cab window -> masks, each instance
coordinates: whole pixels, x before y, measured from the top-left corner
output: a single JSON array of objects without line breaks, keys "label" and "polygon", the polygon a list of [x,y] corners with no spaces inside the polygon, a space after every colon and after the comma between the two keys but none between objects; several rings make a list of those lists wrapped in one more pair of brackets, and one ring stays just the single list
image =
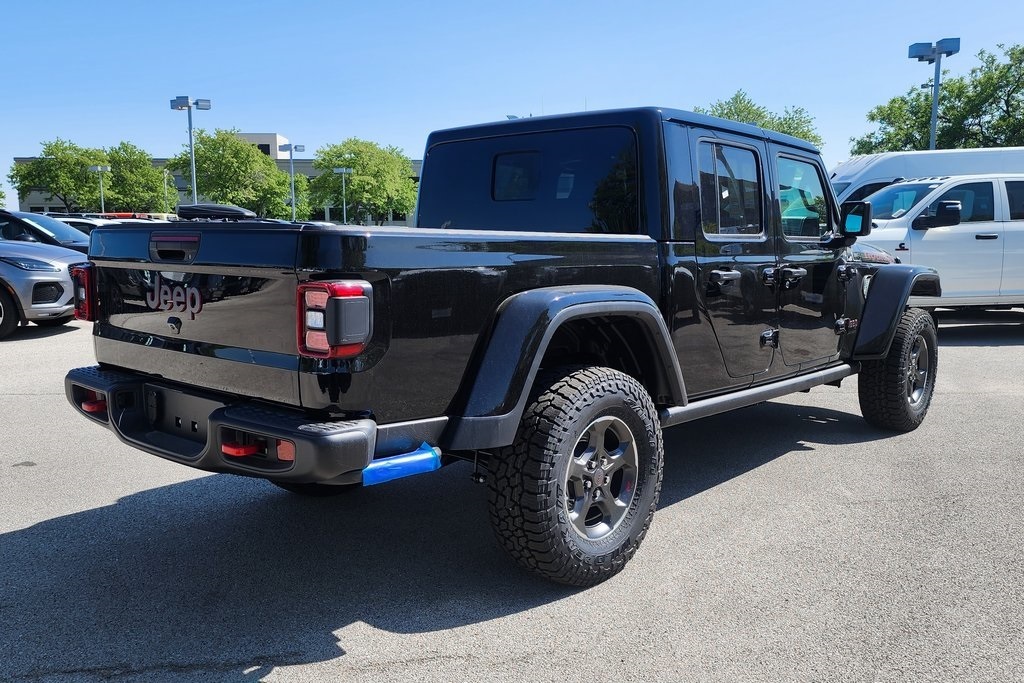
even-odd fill
[{"label": "cab window", "polygon": [[788,238],[813,238],[817,239],[830,232],[829,208],[823,182],[816,166],[808,162],[790,157],[780,156],[777,161],[779,184],[778,193],[783,233]]},{"label": "cab window", "polygon": [[701,221],[703,232],[709,235],[737,235],[754,236],[763,234],[762,195],[758,158],[752,150],[709,142],[700,142],[698,146],[698,159],[701,201]]},{"label": "cab window", "polygon": [[956,186],[946,191],[936,200],[929,205],[928,216],[935,216],[939,203],[943,201],[959,201],[961,205],[961,223],[994,221],[994,197],[992,181],[969,183]]},{"label": "cab window", "polygon": [[1024,220],[1024,182],[1020,181],[1006,181],[1006,188],[1009,202],[1010,220]]}]

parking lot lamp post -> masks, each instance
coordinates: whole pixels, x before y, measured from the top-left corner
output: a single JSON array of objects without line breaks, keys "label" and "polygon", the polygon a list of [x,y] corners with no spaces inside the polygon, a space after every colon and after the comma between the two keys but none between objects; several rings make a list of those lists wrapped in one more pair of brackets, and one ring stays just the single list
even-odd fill
[{"label": "parking lot lamp post", "polygon": [[99,184],[101,207],[100,212],[105,214],[104,186],[103,185],[103,173],[111,170],[109,165],[93,165],[88,168],[89,171],[98,173],[99,179]]},{"label": "parking lot lamp post", "polygon": [[935,69],[932,89],[933,93],[933,98],[930,125],[929,149],[936,150],[937,122],[941,73],[941,60],[943,56],[952,56],[960,51],[960,38],[944,38],[934,44],[928,43],[915,43],[910,46],[908,53],[909,58],[935,65]]},{"label": "parking lot lamp post", "polygon": [[279,146],[279,151],[285,152],[286,150],[289,154],[290,185],[292,216],[292,221],[296,222],[296,203],[295,184],[294,161],[294,152],[305,152],[305,146],[289,144],[284,144]]},{"label": "parking lot lamp post", "polygon": [[342,167],[340,168],[334,168],[333,172],[342,176],[343,190],[343,224],[347,224],[347,210],[346,187],[346,176],[352,173],[354,169],[347,167]]},{"label": "parking lot lamp post", "polygon": [[170,101],[170,106],[172,110],[187,110],[188,116],[189,150],[190,152],[193,204],[198,204],[194,142],[192,115],[192,109],[207,110],[211,109],[211,100],[207,99],[192,99],[188,96],[178,96]]}]

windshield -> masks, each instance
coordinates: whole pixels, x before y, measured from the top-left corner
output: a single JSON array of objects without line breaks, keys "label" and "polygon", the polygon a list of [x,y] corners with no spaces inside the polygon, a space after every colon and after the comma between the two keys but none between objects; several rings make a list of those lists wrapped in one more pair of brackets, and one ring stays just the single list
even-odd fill
[{"label": "windshield", "polygon": [[88,241],[88,236],[83,232],[58,220],[46,216],[18,211],[16,215],[21,219],[37,228],[49,236],[64,244],[73,243],[82,243]]},{"label": "windshield", "polygon": [[835,195],[838,196],[842,194],[842,192],[851,184],[848,182],[837,182],[832,184]]},{"label": "windshield", "polygon": [[865,200],[871,202],[872,218],[881,220],[899,219],[943,183],[898,183],[886,187],[873,194],[869,195]]}]

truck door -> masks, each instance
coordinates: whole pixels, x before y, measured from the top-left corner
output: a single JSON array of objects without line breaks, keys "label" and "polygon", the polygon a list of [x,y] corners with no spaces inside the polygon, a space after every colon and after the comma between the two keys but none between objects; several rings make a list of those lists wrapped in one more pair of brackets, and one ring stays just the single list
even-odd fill
[{"label": "truck door", "polygon": [[1002,272],[1004,243],[1003,234],[1004,223],[995,220],[994,184],[992,180],[964,182],[951,186],[931,201],[921,214],[934,216],[940,201],[959,201],[961,205],[961,223],[957,225],[909,231],[912,242],[911,246],[914,263],[929,266],[938,270],[942,279],[942,299],[968,299],[972,297],[985,297],[990,300],[999,295]]},{"label": "truck door", "polygon": [[775,247],[767,212],[765,165],[766,150],[762,142],[719,132],[697,130],[690,138],[694,141],[700,191],[700,224],[696,237],[697,276],[696,287],[704,309],[712,324],[729,375],[734,378],[751,377],[767,371],[773,360],[774,351],[771,345],[762,343],[762,335],[771,331],[776,319],[775,293],[764,284],[764,273],[775,265]]},{"label": "truck door", "polygon": [[778,341],[785,365],[792,367],[810,367],[826,363],[838,357],[840,337],[834,331],[835,321],[842,316],[845,305],[845,287],[838,279],[838,265],[842,247],[829,247],[823,239],[831,235],[838,222],[834,202],[826,191],[826,175],[817,156],[803,154],[798,150],[771,145],[774,161],[774,190],[778,199],[779,217],[778,262],[766,281],[770,281],[778,298],[780,328]]}]

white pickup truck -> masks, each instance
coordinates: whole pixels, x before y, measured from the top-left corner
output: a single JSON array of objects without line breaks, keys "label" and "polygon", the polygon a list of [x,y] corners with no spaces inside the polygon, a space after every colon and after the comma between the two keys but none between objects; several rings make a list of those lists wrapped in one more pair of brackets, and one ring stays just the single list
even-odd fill
[{"label": "white pickup truck", "polygon": [[889,252],[905,263],[929,266],[938,270],[942,280],[942,297],[914,297],[911,305],[928,308],[991,308],[1024,306],[1024,174],[987,174],[909,179],[893,184],[867,197],[872,206],[873,228],[868,242]]}]

